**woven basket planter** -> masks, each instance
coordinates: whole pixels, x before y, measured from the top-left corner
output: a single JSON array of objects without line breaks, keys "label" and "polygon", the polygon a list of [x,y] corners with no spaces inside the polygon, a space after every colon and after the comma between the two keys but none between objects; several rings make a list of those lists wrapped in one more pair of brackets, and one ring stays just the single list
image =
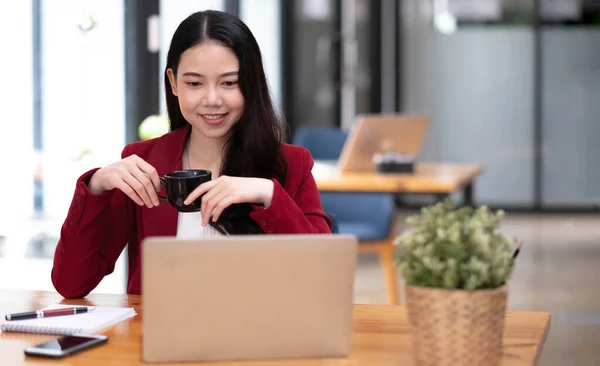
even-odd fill
[{"label": "woven basket planter", "polygon": [[406,285],[406,299],[416,362],[417,366],[450,366],[499,365],[502,358],[502,342],[507,296],[507,285],[494,289],[469,291],[419,287]]}]

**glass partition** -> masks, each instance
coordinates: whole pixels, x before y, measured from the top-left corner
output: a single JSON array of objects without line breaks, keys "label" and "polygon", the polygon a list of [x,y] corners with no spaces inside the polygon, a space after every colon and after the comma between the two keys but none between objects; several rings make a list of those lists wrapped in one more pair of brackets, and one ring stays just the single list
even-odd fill
[{"label": "glass partition", "polygon": [[[1,143],[3,172],[10,172],[10,179],[1,178],[2,202],[0,206],[0,230],[4,230],[5,244],[0,272],[0,287],[9,287],[54,290],[50,278],[54,250],[72,198],[77,177],[93,167],[102,166],[119,159],[124,143],[124,63],[123,0],[35,0],[10,2],[0,14],[8,18],[0,21],[2,43],[11,49],[11,58],[3,57],[0,63],[7,62],[4,69],[13,71],[6,73],[9,94],[0,99],[9,103],[2,109],[7,111],[10,123],[3,123],[1,128],[10,128],[10,132],[0,133],[0,140],[7,138],[7,144]],[[125,265],[121,257],[114,271],[95,291],[102,292],[124,292]]]}]

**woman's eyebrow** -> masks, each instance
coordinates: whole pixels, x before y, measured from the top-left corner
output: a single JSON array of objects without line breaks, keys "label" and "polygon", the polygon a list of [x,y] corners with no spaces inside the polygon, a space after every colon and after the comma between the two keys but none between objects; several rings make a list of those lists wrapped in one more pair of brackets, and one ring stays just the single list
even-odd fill
[{"label": "woman's eyebrow", "polygon": [[[205,76],[201,74],[196,72],[187,72],[183,73],[183,77],[184,76],[202,77]],[[220,75],[221,77],[238,75],[238,71],[229,71],[231,72],[226,72]]]}]

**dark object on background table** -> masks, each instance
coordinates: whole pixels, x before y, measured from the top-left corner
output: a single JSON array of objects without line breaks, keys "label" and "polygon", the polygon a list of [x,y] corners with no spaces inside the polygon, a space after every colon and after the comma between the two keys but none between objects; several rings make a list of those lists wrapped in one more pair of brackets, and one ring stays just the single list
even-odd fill
[{"label": "dark object on background table", "polygon": [[373,159],[379,173],[406,173],[410,174],[414,173],[414,165],[416,160],[416,156],[393,152],[389,152],[384,154],[376,154]]}]

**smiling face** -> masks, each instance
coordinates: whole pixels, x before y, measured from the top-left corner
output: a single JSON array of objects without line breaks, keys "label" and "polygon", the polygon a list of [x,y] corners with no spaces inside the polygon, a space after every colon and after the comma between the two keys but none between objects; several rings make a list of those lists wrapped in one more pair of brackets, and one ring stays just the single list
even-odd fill
[{"label": "smiling face", "polygon": [[239,62],[235,54],[230,48],[211,42],[207,42],[190,48],[181,54],[176,76],[171,68],[167,72],[173,94],[178,97],[180,109],[185,119],[199,132],[207,138],[218,139],[226,139],[233,126],[240,120],[244,110],[244,99],[238,84]]}]

